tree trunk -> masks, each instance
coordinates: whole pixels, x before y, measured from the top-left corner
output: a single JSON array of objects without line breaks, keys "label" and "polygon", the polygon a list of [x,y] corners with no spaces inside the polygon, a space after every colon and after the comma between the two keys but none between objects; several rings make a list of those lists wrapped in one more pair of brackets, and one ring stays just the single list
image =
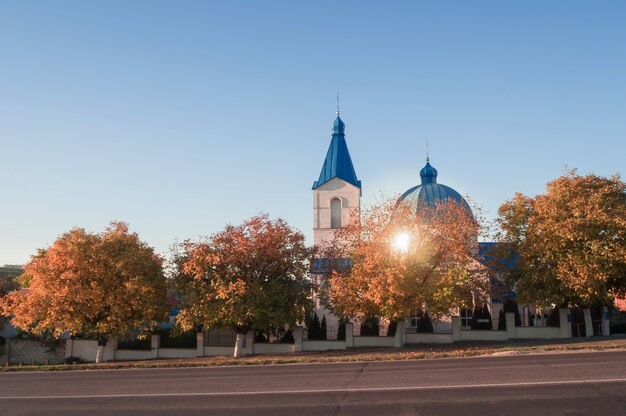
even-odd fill
[{"label": "tree trunk", "polygon": [[100,363],[103,361],[104,355],[104,351],[108,340],[106,337],[102,336],[98,336],[97,338],[98,340],[98,344],[96,356],[96,363]]},{"label": "tree trunk", "polygon": [[246,333],[248,331],[237,331],[236,338],[236,340],[234,352],[234,357],[242,357],[243,355],[243,347],[245,339]]}]

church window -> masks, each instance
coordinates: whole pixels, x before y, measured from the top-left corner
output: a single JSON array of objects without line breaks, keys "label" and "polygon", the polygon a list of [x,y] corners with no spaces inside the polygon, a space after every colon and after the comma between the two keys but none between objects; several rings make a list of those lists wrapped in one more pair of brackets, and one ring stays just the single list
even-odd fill
[{"label": "church window", "polygon": [[342,227],[341,208],[341,201],[338,197],[331,200],[331,228],[336,229]]}]

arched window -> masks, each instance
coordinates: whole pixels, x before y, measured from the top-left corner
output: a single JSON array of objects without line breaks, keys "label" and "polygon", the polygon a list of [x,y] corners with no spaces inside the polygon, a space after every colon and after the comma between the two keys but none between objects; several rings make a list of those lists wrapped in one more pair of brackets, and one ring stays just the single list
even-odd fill
[{"label": "arched window", "polygon": [[331,228],[335,229],[340,228],[342,224],[341,211],[341,201],[338,197],[331,200]]}]

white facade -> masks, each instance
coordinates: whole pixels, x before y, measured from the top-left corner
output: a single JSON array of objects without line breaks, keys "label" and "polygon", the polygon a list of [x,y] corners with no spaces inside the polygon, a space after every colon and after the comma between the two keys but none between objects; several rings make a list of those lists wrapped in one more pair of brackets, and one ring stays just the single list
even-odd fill
[{"label": "white facade", "polygon": [[[313,222],[314,244],[318,246],[325,242],[332,240],[336,229],[342,226],[359,221],[360,210],[361,206],[361,189],[337,177],[335,177],[317,188],[313,190]],[[334,212],[333,208],[340,206],[340,220],[338,225],[336,221],[332,221]]]}]

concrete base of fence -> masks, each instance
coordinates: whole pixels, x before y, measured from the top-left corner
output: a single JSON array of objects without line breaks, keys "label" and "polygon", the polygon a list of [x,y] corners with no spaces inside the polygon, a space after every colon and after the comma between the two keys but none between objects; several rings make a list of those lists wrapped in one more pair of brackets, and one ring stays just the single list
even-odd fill
[{"label": "concrete base of fence", "polygon": [[[461,330],[460,317],[452,316],[452,333],[406,333],[406,321],[398,322],[396,333],[393,337],[354,336],[354,325],[346,322],[346,339],[342,341],[303,341],[303,327],[296,327],[293,331],[295,343],[291,344],[254,343],[254,331],[247,331],[243,351],[243,355],[262,354],[287,354],[304,351],[318,351],[341,350],[356,347],[401,347],[407,344],[421,343],[448,344],[457,341],[503,341],[511,339],[551,339],[571,337],[571,317],[569,309],[563,307],[559,312],[561,327],[515,327],[515,314],[505,313],[507,331],[491,330]],[[205,346],[205,332],[198,332],[196,339],[197,343],[196,348],[160,348],[160,335],[151,336],[151,350],[117,350],[117,340],[110,339],[105,349],[103,361],[120,360],[134,360],[156,358],[186,358],[208,356],[233,356],[234,346],[221,347]],[[92,340],[78,340],[68,339],[65,346],[64,357],[77,357],[85,361],[95,361],[97,342]],[[602,334],[608,336],[608,307],[602,309]],[[593,332],[591,318],[590,309],[584,309],[588,337]]]},{"label": "concrete base of fence", "polygon": [[393,347],[395,341],[394,337],[378,336],[355,336],[354,339],[354,347]]},{"label": "concrete base of fence", "polygon": [[286,354],[295,352],[295,344],[283,344],[261,343],[255,343],[254,346],[254,354]]},{"label": "concrete base of fence", "polygon": [[516,327],[516,339],[556,339],[560,338],[560,327]]},{"label": "concrete base of fence", "polygon": [[406,344],[416,344],[420,343],[427,344],[449,344],[453,343],[453,333],[410,333],[406,335]]},{"label": "concrete base of fence", "polygon": [[323,340],[313,340],[311,341],[303,341],[302,346],[302,351],[308,351],[312,352],[317,351],[343,350],[347,348],[345,341]]}]

